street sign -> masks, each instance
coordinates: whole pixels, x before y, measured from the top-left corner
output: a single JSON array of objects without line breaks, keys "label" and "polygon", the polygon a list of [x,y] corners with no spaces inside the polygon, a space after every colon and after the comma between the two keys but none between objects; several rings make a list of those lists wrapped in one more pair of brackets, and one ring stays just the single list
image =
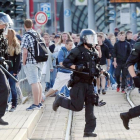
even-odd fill
[{"label": "street sign", "polygon": [[132,18],[135,19],[137,19],[137,15],[136,12],[133,12],[132,14]]},{"label": "street sign", "polygon": [[76,6],[87,5],[87,0],[75,0],[75,4]]},{"label": "street sign", "polygon": [[48,19],[47,15],[45,15],[47,14],[41,11],[39,12],[37,12],[35,16],[35,20],[38,24],[43,25],[47,23]]},{"label": "street sign", "polygon": [[123,24],[130,24],[130,8],[128,7],[123,8],[123,6],[120,10],[120,23]]},{"label": "street sign", "polygon": [[51,19],[51,3],[42,3],[40,4],[41,10],[42,11],[46,13],[49,20]]},{"label": "street sign", "polygon": [[71,10],[69,9],[65,9],[64,11],[64,15],[67,16],[71,16]]}]

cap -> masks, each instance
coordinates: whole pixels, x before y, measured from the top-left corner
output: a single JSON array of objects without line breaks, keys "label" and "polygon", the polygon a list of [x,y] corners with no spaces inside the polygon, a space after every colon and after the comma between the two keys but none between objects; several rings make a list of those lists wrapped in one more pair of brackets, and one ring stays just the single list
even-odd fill
[{"label": "cap", "polygon": [[54,38],[60,38],[60,35],[57,34],[57,36],[56,34]]},{"label": "cap", "polygon": [[117,28],[116,28],[113,30],[119,31],[121,31]]}]

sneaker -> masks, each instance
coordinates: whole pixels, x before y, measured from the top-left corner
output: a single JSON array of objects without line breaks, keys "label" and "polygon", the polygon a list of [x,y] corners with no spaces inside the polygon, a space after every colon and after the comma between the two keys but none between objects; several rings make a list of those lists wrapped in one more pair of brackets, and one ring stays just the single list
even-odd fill
[{"label": "sneaker", "polygon": [[120,87],[118,85],[117,87],[117,92],[121,91],[120,90]]},{"label": "sneaker", "polygon": [[104,96],[106,93],[106,92],[103,88],[102,93]]},{"label": "sneaker", "polygon": [[15,106],[12,106],[10,110],[8,111],[10,112],[14,112],[16,108]]},{"label": "sneaker", "polygon": [[22,104],[26,104],[24,103],[28,100],[28,96],[24,97],[22,99]]},{"label": "sneaker", "polygon": [[40,108],[43,108],[43,104],[41,103],[39,103]]},{"label": "sneaker", "polygon": [[40,105],[37,105],[33,104],[28,108],[27,107],[26,111],[35,110],[40,110]]},{"label": "sneaker", "polygon": [[117,88],[117,84],[112,84],[112,90],[116,90]]},{"label": "sneaker", "polygon": [[98,89],[98,94],[100,94],[100,89]]},{"label": "sneaker", "polygon": [[125,93],[125,91],[126,90],[122,89],[121,93]]}]

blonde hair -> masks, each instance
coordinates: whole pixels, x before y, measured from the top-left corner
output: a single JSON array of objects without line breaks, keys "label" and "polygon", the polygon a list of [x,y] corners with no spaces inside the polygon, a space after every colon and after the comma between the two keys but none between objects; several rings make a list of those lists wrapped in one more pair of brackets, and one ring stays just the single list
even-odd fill
[{"label": "blonde hair", "polygon": [[9,28],[7,37],[8,43],[7,53],[11,56],[14,56],[14,54],[18,55],[21,51],[20,45],[17,39],[15,31],[12,29],[10,29]]},{"label": "blonde hair", "polygon": [[65,32],[63,32],[60,37],[60,39],[58,43],[60,45],[63,41],[62,36],[63,34],[67,34],[68,38],[68,39],[73,41],[73,40],[70,35],[69,33]]}]

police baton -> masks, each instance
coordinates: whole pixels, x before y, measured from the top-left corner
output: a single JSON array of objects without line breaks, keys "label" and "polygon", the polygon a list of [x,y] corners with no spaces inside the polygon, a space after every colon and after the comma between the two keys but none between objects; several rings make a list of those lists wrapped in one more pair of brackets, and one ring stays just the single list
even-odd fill
[{"label": "police baton", "polygon": [[85,72],[80,72],[73,69],[67,68],[63,66],[57,65],[52,67],[57,68],[59,68],[72,71],[75,72],[87,75],[89,75],[89,73]]},{"label": "police baton", "polygon": [[11,74],[1,65],[0,64],[0,68],[7,74],[11,77],[17,82],[19,81]]}]

